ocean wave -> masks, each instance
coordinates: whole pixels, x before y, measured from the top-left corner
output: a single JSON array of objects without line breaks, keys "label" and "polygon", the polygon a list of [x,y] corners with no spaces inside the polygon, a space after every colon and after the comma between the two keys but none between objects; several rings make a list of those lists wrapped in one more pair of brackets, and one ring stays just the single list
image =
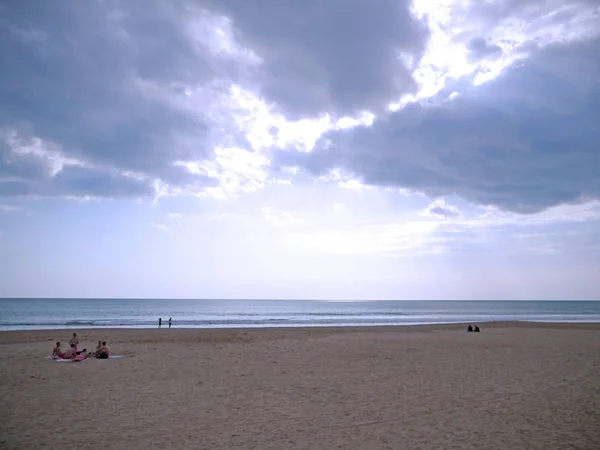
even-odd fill
[{"label": "ocean wave", "polygon": [[367,317],[374,316],[408,316],[412,314],[408,313],[391,311],[357,312],[316,312],[294,311],[288,311],[290,312],[268,313],[264,312],[262,313],[258,312],[254,313],[212,313],[208,315],[219,317],[229,317],[233,316],[248,317],[266,317],[264,316],[277,317],[304,316],[313,317],[336,316],[342,317],[351,316],[363,316]]},{"label": "ocean wave", "polygon": [[96,324],[96,322],[92,320],[72,320],[74,321],[70,321],[64,322],[65,325],[70,326],[92,326]]},{"label": "ocean wave", "polygon": [[[241,318],[238,313],[238,318],[220,319],[215,318],[174,320],[173,324],[178,328],[231,328],[289,326],[356,326],[433,324],[475,322],[481,323],[508,320],[513,321],[584,322],[600,322],[600,316],[580,315],[538,315],[534,316],[526,315],[513,315],[508,317],[496,315],[475,316],[471,315],[457,315],[451,318],[441,315],[434,317],[421,315],[388,317],[373,317],[357,315],[321,315],[317,317],[306,314],[299,317],[275,317],[263,316],[259,318]],[[92,319],[68,320],[12,321],[0,320],[0,330],[34,329],[87,328],[157,328],[157,320],[127,319]],[[163,319],[163,327],[167,327],[169,323]]]}]

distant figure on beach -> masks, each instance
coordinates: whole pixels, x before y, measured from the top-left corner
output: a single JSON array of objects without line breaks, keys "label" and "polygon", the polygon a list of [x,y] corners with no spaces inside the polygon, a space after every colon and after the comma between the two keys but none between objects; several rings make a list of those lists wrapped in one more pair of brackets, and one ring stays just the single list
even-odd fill
[{"label": "distant figure on beach", "polygon": [[467,332],[473,332],[473,328],[471,324],[469,324],[467,330]]},{"label": "distant figure on beach", "polygon": [[98,350],[97,357],[99,359],[108,359],[110,355],[110,349],[105,341],[102,342],[102,347]]},{"label": "distant figure on beach", "polygon": [[64,358],[65,355],[60,347],[60,342],[56,342],[56,346],[53,350],[52,355],[52,357]]},{"label": "distant figure on beach", "polygon": [[475,332],[480,332],[480,330],[478,326],[476,325],[475,324],[474,331]]},{"label": "distant figure on beach", "polygon": [[169,318],[168,323],[168,327],[171,328],[172,324],[172,318]]},{"label": "distant figure on beach", "polygon": [[77,352],[77,347],[79,343],[79,341],[76,333],[73,333],[73,337],[70,339],[69,344],[70,346],[74,346],[75,352]]},{"label": "distant figure on beach", "polygon": [[161,328],[162,324],[162,318],[159,318],[158,323],[158,327]]}]

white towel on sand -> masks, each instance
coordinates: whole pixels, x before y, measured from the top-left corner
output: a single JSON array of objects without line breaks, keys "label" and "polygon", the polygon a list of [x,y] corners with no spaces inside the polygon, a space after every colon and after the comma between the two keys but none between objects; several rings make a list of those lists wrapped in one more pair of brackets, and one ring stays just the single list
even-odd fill
[{"label": "white towel on sand", "polygon": [[[52,359],[58,362],[73,362],[73,360],[69,359],[63,359],[51,356],[48,356],[44,358],[47,359]],[[121,358],[125,357],[122,355],[112,355],[114,356],[109,356],[110,359]],[[100,358],[96,358],[92,357],[94,359],[98,359]],[[79,360],[79,362],[82,361],[84,360]]]}]

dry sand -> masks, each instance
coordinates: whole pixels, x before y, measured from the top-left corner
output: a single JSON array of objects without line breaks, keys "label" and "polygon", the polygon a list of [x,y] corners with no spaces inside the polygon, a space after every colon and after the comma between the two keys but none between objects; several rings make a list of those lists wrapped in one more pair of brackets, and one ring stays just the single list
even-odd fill
[{"label": "dry sand", "polygon": [[80,338],[86,347],[93,347],[98,339],[106,339],[115,353],[127,356],[122,359],[61,363],[44,359],[58,339],[67,344],[71,331],[0,332],[0,448],[173,449],[505,449],[600,449],[600,325],[496,324],[483,326],[482,333],[466,333],[463,326],[388,327],[374,328],[231,330],[79,330]]}]

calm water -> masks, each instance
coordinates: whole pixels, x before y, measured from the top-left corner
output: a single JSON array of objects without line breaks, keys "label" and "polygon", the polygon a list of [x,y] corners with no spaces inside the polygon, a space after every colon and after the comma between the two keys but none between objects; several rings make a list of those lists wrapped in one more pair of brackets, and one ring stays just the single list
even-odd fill
[{"label": "calm water", "polygon": [[600,322],[600,302],[552,301],[382,301],[347,302],[273,300],[199,300],[73,299],[0,299],[0,330],[107,327],[138,328],[156,327],[159,316],[165,321],[171,316],[175,327],[186,328],[316,326],[373,325],[407,325],[463,322],[518,321]]}]

